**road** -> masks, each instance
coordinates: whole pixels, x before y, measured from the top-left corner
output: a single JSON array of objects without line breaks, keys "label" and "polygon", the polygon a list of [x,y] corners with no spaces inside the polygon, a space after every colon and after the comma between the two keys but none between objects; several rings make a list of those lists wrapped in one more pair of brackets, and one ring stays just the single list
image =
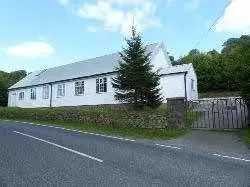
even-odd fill
[{"label": "road", "polygon": [[108,137],[69,131],[57,128],[27,124],[16,122],[6,122],[0,121],[0,186],[250,186],[250,164],[249,160],[238,160],[216,156],[212,154],[194,152],[170,145],[165,147],[148,142],[138,141],[132,141]]}]

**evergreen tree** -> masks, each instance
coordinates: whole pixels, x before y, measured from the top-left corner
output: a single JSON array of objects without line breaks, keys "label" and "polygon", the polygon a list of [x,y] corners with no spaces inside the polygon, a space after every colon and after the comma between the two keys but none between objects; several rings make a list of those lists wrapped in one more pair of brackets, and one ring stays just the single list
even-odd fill
[{"label": "evergreen tree", "polygon": [[160,78],[158,72],[154,72],[152,69],[153,66],[150,63],[150,54],[146,54],[146,49],[144,46],[140,35],[136,33],[136,30],[133,26],[132,31],[132,35],[130,39],[126,39],[127,44],[127,48],[123,48],[123,50],[120,54],[121,60],[119,61],[119,65],[116,69],[118,73],[116,77],[113,80],[113,86],[116,90],[115,99],[125,103],[129,103],[133,104],[137,108],[141,108],[147,106],[154,108],[159,106],[162,102],[162,98],[160,93],[159,82]]}]

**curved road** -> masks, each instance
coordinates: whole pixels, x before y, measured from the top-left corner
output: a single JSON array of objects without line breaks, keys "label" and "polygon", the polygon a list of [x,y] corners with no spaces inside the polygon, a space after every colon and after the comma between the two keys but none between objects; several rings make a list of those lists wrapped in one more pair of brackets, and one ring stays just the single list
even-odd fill
[{"label": "curved road", "polygon": [[0,121],[0,186],[250,186],[250,161],[237,160],[214,156],[215,155],[194,152],[177,147],[167,146],[163,147],[155,144],[139,141],[130,141],[95,135],[69,131],[61,129],[15,122],[10,122]]}]

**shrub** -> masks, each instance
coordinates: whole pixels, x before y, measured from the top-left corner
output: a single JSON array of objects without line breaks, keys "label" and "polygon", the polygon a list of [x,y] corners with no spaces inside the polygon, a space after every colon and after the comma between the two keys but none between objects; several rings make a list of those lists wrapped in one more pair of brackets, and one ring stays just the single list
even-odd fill
[{"label": "shrub", "polygon": [[0,108],[0,118],[4,119],[27,120],[51,121],[56,122],[73,122],[83,124],[91,124],[111,126],[133,127],[152,128],[159,128],[174,127],[178,127],[178,124],[174,124],[170,119],[168,110],[165,108],[154,109],[150,109],[139,111],[126,108],[119,108],[121,109],[113,108],[103,108],[93,107],[89,108],[67,107],[62,107],[60,108],[38,108],[34,109],[14,108]]}]

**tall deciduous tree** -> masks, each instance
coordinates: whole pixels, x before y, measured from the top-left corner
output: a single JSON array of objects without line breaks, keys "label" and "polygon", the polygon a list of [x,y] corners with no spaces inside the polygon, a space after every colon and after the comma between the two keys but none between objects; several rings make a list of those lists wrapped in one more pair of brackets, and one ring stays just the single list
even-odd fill
[{"label": "tall deciduous tree", "polygon": [[116,69],[118,73],[116,77],[113,78],[113,87],[116,89],[115,98],[120,101],[124,103],[130,103],[135,105],[133,106],[140,108],[146,106],[153,107],[151,108],[157,107],[161,104],[162,100],[160,92],[159,83],[160,78],[157,72],[153,72],[153,67],[150,62],[150,54],[146,54],[146,49],[144,46],[140,35],[136,33],[136,30],[133,26],[132,31],[132,35],[130,39],[126,39],[127,45],[120,54],[121,60],[119,61],[119,65]]},{"label": "tall deciduous tree", "polygon": [[26,76],[26,71],[23,70],[17,71],[12,72],[8,73],[0,70],[0,106],[7,106],[8,100],[8,87],[12,86],[14,84]]}]

